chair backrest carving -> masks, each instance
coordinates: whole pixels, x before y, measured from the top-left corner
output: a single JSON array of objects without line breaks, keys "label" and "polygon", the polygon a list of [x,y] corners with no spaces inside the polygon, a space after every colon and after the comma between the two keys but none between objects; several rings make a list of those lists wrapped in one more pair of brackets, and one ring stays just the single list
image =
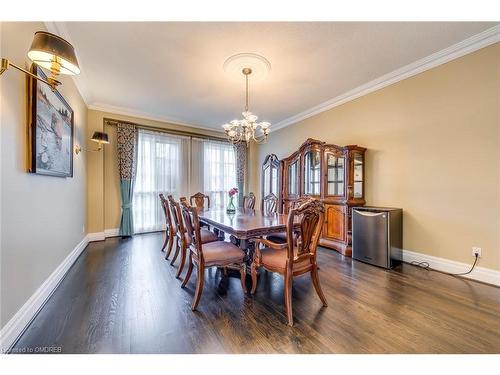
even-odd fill
[{"label": "chair backrest carving", "polygon": [[185,233],[185,229],[183,223],[182,216],[179,203],[175,201],[175,200],[172,195],[170,195],[166,198],[168,199],[170,208],[172,213],[172,217],[173,227],[179,236],[181,236]]},{"label": "chair backrest carving", "polygon": [[303,196],[301,197],[300,197],[290,203],[290,209],[294,209],[298,208],[305,203],[310,201],[314,200],[312,197],[308,196]]},{"label": "chair backrest carving", "polygon": [[181,209],[183,220],[185,224],[186,233],[188,234],[190,248],[194,249],[200,260],[203,260],[202,244],[201,240],[200,225],[197,208],[189,205],[186,200],[181,202]]},{"label": "chair backrest carving", "polygon": [[249,196],[244,196],[243,201],[243,208],[252,209],[254,209],[255,205],[256,198],[253,192],[251,192],[247,195]]},{"label": "chair backrest carving", "polygon": [[269,214],[276,213],[277,211],[277,207],[278,199],[276,195],[272,193],[271,193],[264,197],[262,201],[262,205],[261,209],[263,213]]},{"label": "chair backrest carving", "polygon": [[[306,257],[315,257],[317,247],[324,221],[324,205],[318,200],[312,199],[300,205],[300,207],[292,209],[289,214],[287,225],[288,258],[297,261],[301,258]],[[294,236],[294,223],[298,221],[300,222],[300,237]],[[295,248],[297,257],[295,259]]]},{"label": "chair backrest carving", "polygon": [[165,197],[164,194],[160,193],[159,195],[162,207],[164,212],[166,223],[167,228],[171,228],[172,226],[172,221],[171,214],[168,201]]},{"label": "chair backrest carving", "polygon": [[[197,193],[190,197],[190,202],[191,206],[196,206],[197,208],[204,209],[205,207],[205,198],[207,201],[207,207],[205,208],[210,208],[210,197],[200,192],[197,192]],[[193,203],[194,200],[194,205]]]}]

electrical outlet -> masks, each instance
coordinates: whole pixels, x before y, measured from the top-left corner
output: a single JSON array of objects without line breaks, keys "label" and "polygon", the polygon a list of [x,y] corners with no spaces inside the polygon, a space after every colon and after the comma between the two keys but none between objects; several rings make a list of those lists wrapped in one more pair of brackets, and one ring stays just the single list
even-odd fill
[{"label": "electrical outlet", "polygon": [[479,247],[472,247],[472,256],[476,256],[477,253],[478,257],[481,257],[481,248]]}]

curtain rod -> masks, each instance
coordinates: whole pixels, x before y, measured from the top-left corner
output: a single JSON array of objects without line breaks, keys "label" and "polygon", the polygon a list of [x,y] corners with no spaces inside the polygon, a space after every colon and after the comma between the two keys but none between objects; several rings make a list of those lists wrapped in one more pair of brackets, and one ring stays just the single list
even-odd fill
[{"label": "curtain rod", "polygon": [[207,135],[202,134],[198,133],[179,130],[171,129],[167,129],[159,127],[144,125],[128,121],[124,121],[107,118],[104,118],[104,125],[116,126],[120,123],[133,125],[137,127],[145,130],[149,130],[171,134],[176,135],[182,135],[197,138],[220,141],[228,142],[226,138]]}]

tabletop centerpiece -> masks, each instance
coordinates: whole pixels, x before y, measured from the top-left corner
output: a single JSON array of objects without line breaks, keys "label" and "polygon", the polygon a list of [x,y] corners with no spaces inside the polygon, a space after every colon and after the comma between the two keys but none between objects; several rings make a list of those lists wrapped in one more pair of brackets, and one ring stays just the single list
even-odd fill
[{"label": "tabletop centerpiece", "polygon": [[230,189],[228,193],[229,197],[229,201],[227,206],[226,211],[229,214],[233,214],[236,212],[236,208],[234,204],[234,197],[238,192],[238,188],[234,187],[231,189]]}]

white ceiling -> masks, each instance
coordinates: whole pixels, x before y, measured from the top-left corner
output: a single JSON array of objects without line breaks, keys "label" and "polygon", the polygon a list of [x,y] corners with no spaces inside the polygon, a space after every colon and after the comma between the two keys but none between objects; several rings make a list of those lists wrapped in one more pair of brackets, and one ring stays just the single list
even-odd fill
[{"label": "white ceiling", "polygon": [[469,22],[387,23],[332,22],[326,23],[219,23],[123,22],[119,23],[68,22],[51,24],[54,28],[70,40],[76,48],[82,71],[76,82],[90,107],[133,113],[147,117],[219,130],[222,124],[234,118],[239,118],[244,104],[244,81],[228,77],[221,67],[226,58],[237,53],[252,52],[265,56],[273,67],[265,81],[253,83],[250,79],[250,110],[273,124],[286,123],[287,119],[402,67],[432,54],[492,27],[494,23]]}]

